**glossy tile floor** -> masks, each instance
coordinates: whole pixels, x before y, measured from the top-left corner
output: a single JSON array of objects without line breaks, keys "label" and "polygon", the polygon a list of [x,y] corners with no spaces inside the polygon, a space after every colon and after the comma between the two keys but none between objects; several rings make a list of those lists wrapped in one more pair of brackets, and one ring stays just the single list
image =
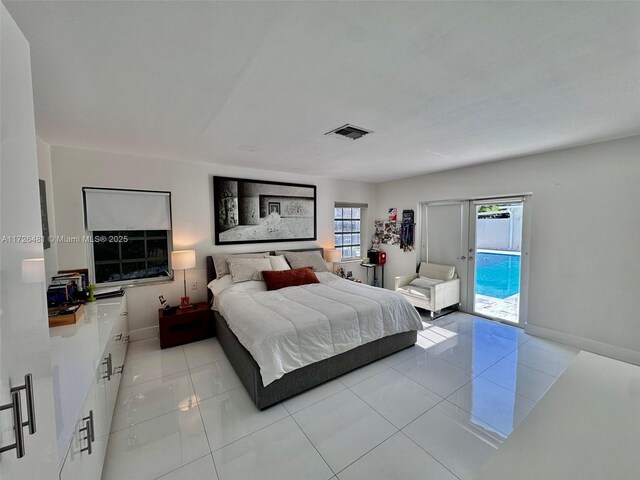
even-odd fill
[{"label": "glossy tile floor", "polygon": [[349,480],[354,479],[470,479],[540,399],[578,353],[575,349],[526,335],[522,330],[457,312],[427,323],[416,345],[262,411],[256,409],[215,339],[160,351],[157,339],[130,344],[117,403],[103,473],[103,480],[146,479],[234,480],[261,479]]}]

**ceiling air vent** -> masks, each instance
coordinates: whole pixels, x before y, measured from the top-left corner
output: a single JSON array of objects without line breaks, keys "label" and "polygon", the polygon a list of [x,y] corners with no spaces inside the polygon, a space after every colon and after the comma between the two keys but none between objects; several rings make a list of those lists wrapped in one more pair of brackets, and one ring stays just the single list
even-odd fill
[{"label": "ceiling air vent", "polygon": [[348,138],[354,140],[358,139],[372,132],[368,130],[348,124],[347,124],[326,133],[326,135],[335,135]]}]

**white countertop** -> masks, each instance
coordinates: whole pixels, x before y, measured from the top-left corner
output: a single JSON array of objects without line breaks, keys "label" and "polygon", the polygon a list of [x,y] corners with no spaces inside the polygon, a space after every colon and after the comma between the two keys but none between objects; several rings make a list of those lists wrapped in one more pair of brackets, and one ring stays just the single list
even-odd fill
[{"label": "white countertop", "polygon": [[630,364],[582,351],[522,423],[481,469],[475,480],[534,480],[551,479],[574,480],[623,480],[640,479],[640,366]]},{"label": "white countertop", "polygon": [[113,328],[119,314],[122,297],[117,297],[84,304],[84,315],[73,325],[54,327],[49,329],[51,350],[52,371],[55,405],[59,460],[62,462],[74,432],[79,413],[85,403],[85,398],[91,387]]}]

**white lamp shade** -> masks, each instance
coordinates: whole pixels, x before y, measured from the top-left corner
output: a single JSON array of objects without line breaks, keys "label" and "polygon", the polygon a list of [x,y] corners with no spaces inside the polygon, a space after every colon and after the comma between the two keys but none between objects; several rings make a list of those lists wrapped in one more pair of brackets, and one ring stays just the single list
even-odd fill
[{"label": "white lamp shade", "polygon": [[194,250],[181,250],[171,252],[171,257],[172,269],[177,270],[183,270],[193,268],[196,266],[196,256]]},{"label": "white lamp shade", "polygon": [[22,281],[25,283],[40,283],[45,281],[45,275],[44,258],[34,258],[32,259],[26,259],[22,261]]},{"label": "white lamp shade", "polygon": [[330,263],[335,263],[340,261],[341,259],[341,251],[336,249],[327,249],[329,250],[325,250],[325,260]]}]

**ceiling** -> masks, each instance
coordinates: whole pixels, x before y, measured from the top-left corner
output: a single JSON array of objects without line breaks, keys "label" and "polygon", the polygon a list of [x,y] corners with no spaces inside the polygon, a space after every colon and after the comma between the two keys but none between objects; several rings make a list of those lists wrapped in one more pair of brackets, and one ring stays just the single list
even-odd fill
[{"label": "ceiling", "polygon": [[[290,2],[4,2],[31,44],[37,132],[51,144],[300,173],[376,182],[621,137],[640,134],[640,2]],[[347,122],[375,132],[357,141],[323,134]]]}]

